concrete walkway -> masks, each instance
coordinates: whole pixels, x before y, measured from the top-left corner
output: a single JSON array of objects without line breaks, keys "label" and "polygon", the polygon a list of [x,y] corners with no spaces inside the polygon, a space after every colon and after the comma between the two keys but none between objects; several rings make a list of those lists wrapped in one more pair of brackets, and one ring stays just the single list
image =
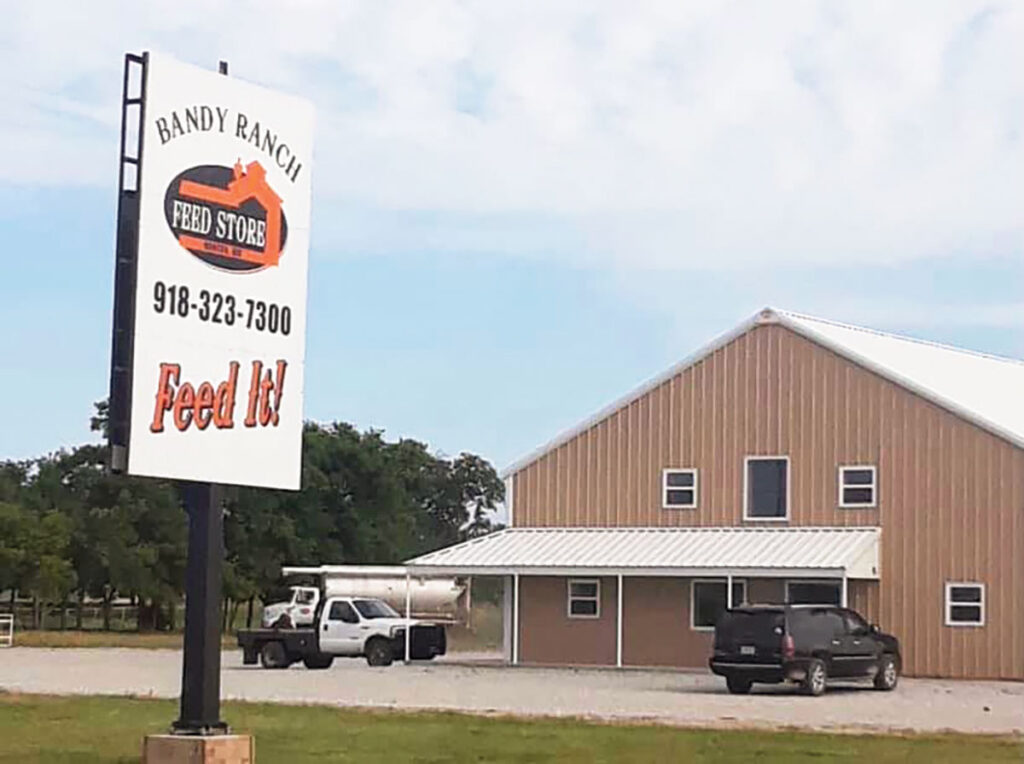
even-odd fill
[{"label": "concrete walkway", "polygon": [[[821,698],[803,697],[784,687],[756,687],[750,696],[727,695],[723,681],[708,674],[664,671],[512,668],[472,664],[471,655],[457,654],[447,661],[370,669],[362,659],[337,660],[330,670],[310,671],[300,665],[280,672],[242,666],[239,651],[223,654],[222,697],[232,699],[422,710],[441,709],[474,713],[585,717],[606,720],[644,720],[673,725],[777,728],[781,726],[827,730],[959,732],[1024,735],[1024,683],[903,679],[897,691],[887,694],[858,685],[836,686]],[[0,650],[0,689],[28,693],[129,695],[177,698],[181,679],[181,653],[172,650],[11,648]]]}]

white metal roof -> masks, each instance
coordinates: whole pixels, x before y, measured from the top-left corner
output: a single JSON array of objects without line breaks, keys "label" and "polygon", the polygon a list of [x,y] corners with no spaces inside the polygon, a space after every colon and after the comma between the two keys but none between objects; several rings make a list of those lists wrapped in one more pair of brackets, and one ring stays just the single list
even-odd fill
[{"label": "white metal roof", "polygon": [[896,382],[1020,446],[1024,446],[1024,362],[930,342],[881,332],[783,311],[774,311],[781,323],[862,365]]},{"label": "white metal roof", "polygon": [[845,574],[851,578],[879,578],[878,544],[880,528],[789,527],[785,528],[740,527],[696,528],[510,528],[411,559],[406,564],[412,573],[438,572],[482,575],[531,574],[606,574],[695,576],[702,575],[744,575],[839,576]]},{"label": "white metal roof", "polygon": [[1024,449],[1024,361],[995,356],[822,319],[769,307],[762,310],[733,329],[719,336],[664,372],[646,382],[586,420],[564,432],[505,468],[501,477],[512,475],[703,359],[757,325],[777,323],[926,398],[1019,447]]},{"label": "white metal roof", "polygon": [[282,576],[305,575],[316,575],[328,578],[376,578],[380,579],[397,578],[404,578],[408,572],[405,566],[365,565],[324,565],[320,566],[282,566]]}]

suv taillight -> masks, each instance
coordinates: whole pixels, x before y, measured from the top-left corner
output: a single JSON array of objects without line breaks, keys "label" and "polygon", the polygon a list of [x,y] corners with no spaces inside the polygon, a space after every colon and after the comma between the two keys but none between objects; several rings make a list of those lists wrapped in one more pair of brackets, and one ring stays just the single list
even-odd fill
[{"label": "suv taillight", "polygon": [[793,639],[791,635],[787,634],[783,637],[782,644],[782,656],[787,659],[795,656],[795,647]]}]

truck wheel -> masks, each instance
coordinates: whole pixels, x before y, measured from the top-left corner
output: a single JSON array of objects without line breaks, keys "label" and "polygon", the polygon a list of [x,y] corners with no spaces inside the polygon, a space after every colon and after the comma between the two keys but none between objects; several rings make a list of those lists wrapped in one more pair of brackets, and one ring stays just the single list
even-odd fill
[{"label": "truck wheel", "polygon": [[884,654],[878,664],[878,671],[874,679],[874,687],[879,690],[888,691],[893,690],[897,686],[899,673],[896,661],[894,656],[890,654]]},{"label": "truck wheel", "polygon": [[824,662],[818,659],[812,659],[807,667],[806,674],[801,686],[802,690],[807,695],[818,696],[822,695],[825,691],[827,683],[827,671]]},{"label": "truck wheel", "polygon": [[726,676],[727,689],[731,694],[748,694],[750,691],[753,683],[749,680],[733,676]]},{"label": "truck wheel", "polygon": [[260,652],[260,661],[262,666],[267,669],[282,669],[287,668],[290,664],[286,651],[282,643],[276,641],[272,641],[264,644]]},{"label": "truck wheel", "polygon": [[368,665],[378,667],[383,667],[390,666],[393,661],[393,657],[390,644],[385,640],[381,638],[377,638],[370,640],[366,647],[366,657]]},{"label": "truck wheel", "polygon": [[328,669],[332,665],[334,656],[320,653],[315,655],[303,657],[303,662],[306,668],[311,670],[320,669]]}]

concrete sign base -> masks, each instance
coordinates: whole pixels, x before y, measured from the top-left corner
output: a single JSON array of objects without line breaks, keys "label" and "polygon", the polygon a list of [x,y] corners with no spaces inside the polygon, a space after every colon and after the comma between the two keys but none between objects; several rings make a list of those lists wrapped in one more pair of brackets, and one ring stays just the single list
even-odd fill
[{"label": "concrete sign base", "polygon": [[255,764],[254,738],[249,735],[190,736],[161,734],[145,736],[143,750],[143,764]]}]

